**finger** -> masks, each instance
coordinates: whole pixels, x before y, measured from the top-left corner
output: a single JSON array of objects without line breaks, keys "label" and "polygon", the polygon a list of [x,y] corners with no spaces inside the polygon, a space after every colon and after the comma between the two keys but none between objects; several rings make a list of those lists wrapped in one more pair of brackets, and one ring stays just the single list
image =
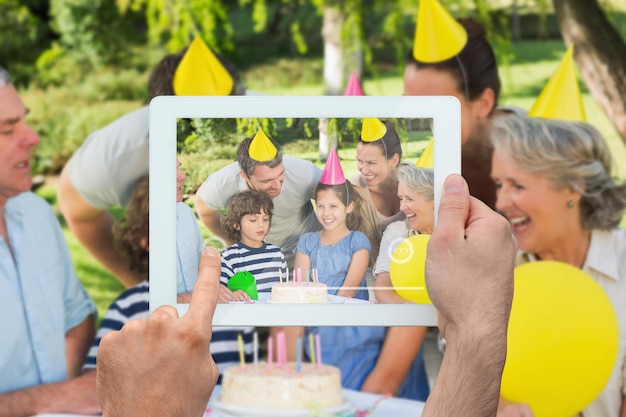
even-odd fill
[{"label": "finger", "polygon": [[186,317],[196,321],[204,328],[209,329],[211,324],[220,291],[221,258],[219,252],[213,247],[207,247],[202,252],[200,260],[198,279],[194,287]]},{"label": "finger", "polygon": [[465,228],[469,210],[470,202],[468,186],[464,179],[460,175],[452,174],[447,177],[444,183],[444,189],[441,197],[438,214],[438,223],[433,232],[432,238],[437,240],[440,237],[449,236],[459,238],[465,237]]}]

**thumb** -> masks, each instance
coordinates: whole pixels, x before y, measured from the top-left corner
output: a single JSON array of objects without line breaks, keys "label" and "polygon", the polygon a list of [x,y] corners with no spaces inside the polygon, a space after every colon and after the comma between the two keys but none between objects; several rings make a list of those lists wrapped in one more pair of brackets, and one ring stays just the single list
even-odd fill
[{"label": "thumb", "polygon": [[433,239],[441,235],[453,238],[463,238],[465,234],[465,228],[469,213],[470,199],[468,186],[464,178],[457,174],[451,174],[446,179],[444,183],[444,190],[441,197],[438,214],[438,223],[433,233]]}]

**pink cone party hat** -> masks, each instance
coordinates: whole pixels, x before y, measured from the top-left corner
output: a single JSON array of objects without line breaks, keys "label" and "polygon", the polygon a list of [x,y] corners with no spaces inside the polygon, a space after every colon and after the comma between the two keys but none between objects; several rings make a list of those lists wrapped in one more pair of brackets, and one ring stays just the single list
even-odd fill
[{"label": "pink cone party hat", "polygon": [[259,129],[252,140],[249,147],[248,153],[251,158],[259,162],[265,162],[270,161],[276,157],[278,151],[274,145],[269,139],[262,129]]},{"label": "pink cone party hat", "polygon": [[355,72],[352,72],[349,78],[348,83],[345,90],[343,94],[345,96],[362,96],[364,95]]},{"label": "pink cone party hat", "polygon": [[417,23],[414,40],[413,53],[414,58],[418,61],[426,63],[430,63],[441,62],[451,58],[459,53],[466,45],[468,36],[466,31],[449,13],[440,3],[438,0],[420,0],[420,3],[417,16]]},{"label": "pink cone party hat", "polygon": [[382,122],[377,118],[364,118],[362,124],[361,139],[366,142],[372,142],[380,139],[384,136],[387,131],[387,129],[383,122]]},{"label": "pink cone party hat", "polygon": [[178,66],[174,75],[173,84],[174,91],[176,95],[200,96],[225,96],[230,94],[233,88],[234,82],[231,76],[218,59],[205,44],[200,37],[196,37],[189,47]]},{"label": "pink cone party hat", "polygon": [[534,104],[528,113],[528,117],[537,117],[570,121],[586,121],[585,111],[578,83],[573,56],[573,44],[568,49],[556,70],[542,91]]},{"label": "pink cone party hat", "polygon": [[336,149],[332,147],[325,166],[319,181],[321,184],[330,185],[337,185],[346,183],[346,179],[343,172],[338,156]]}]

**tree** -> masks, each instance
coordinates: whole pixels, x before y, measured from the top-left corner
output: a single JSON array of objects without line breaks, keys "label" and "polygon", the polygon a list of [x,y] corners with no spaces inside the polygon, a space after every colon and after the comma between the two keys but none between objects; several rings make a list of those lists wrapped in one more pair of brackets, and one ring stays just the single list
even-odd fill
[{"label": "tree", "polygon": [[626,144],[626,44],[615,27],[611,24],[597,0],[554,0],[553,2],[563,38],[567,44],[574,44],[574,57],[580,70],[583,80],[596,101],[611,120]]}]

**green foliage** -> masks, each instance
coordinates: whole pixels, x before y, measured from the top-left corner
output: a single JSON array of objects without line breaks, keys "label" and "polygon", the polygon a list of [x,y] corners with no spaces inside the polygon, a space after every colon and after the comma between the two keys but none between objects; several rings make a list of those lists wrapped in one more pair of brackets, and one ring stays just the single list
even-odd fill
[{"label": "green foliage", "polygon": [[12,80],[15,85],[20,86],[26,85],[35,74],[35,69],[32,63],[37,57],[48,45],[50,34],[45,22],[32,15],[26,7],[20,4],[19,0],[0,0],[0,48],[0,64],[11,72]]}]

